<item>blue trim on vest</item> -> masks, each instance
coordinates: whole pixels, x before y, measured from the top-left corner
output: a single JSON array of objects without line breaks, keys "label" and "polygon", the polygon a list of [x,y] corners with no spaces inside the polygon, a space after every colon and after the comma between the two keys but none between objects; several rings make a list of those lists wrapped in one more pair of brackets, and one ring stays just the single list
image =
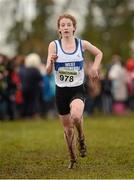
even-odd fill
[{"label": "blue trim on vest", "polygon": [[56,40],[54,41],[56,48],[56,55],[58,53],[58,49],[57,45]]},{"label": "blue trim on vest", "polygon": [[55,69],[57,72],[59,68],[62,67],[79,67],[79,69],[80,71],[83,67],[84,61],[82,60],[83,61],[69,62],[55,62],[54,66],[55,64]]},{"label": "blue trim on vest", "polygon": [[82,40],[80,40],[80,47],[82,55],[83,59],[84,57],[84,52],[82,46]]},{"label": "blue trim on vest", "polygon": [[75,38],[75,45],[76,47],[74,51],[69,53],[64,51],[62,47],[61,39],[58,40],[59,44],[61,49],[64,54],[72,55],[73,54],[77,51],[78,47],[78,43],[79,45],[78,40],[79,39]]}]

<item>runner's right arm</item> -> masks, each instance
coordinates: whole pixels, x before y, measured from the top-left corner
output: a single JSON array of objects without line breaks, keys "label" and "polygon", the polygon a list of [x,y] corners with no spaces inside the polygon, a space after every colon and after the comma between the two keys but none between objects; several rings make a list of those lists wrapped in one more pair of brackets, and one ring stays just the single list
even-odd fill
[{"label": "runner's right arm", "polygon": [[46,68],[46,72],[47,74],[51,74],[53,70],[53,65],[57,58],[56,51],[55,43],[54,42],[50,42],[48,49],[48,54]]}]

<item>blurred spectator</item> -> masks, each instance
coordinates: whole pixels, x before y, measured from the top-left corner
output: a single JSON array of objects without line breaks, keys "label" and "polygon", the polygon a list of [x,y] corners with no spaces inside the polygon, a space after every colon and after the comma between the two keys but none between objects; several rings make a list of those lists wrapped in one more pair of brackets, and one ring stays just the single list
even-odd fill
[{"label": "blurred spectator", "polygon": [[5,96],[6,98],[5,94],[5,90],[7,86],[5,76],[6,69],[5,66],[7,62],[7,57],[2,54],[0,54],[0,120],[1,120],[5,119],[6,111],[6,105]]},{"label": "blurred spectator", "polygon": [[54,75],[53,73],[49,75],[44,72],[43,75],[43,79],[42,94],[42,99],[41,103],[42,115],[46,117],[50,116],[54,117],[56,115],[55,100],[55,82]]},{"label": "blurred spectator", "polygon": [[112,90],[112,83],[108,76],[108,69],[106,73],[101,79],[101,95],[102,105],[102,109],[104,114],[111,114],[112,112],[112,105],[113,101],[112,94],[111,88]]},{"label": "blurred spectator", "polygon": [[96,109],[100,111],[101,109],[101,93],[100,95],[101,91],[101,82],[102,81],[98,80],[94,82],[92,82],[89,78],[88,74],[89,70],[91,67],[93,63],[90,61],[86,63],[85,70],[85,83],[86,95],[85,110],[86,114],[88,115],[92,115]]},{"label": "blurred spectator", "polygon": [[14,73],[15,72],[14,69],[14,63],[12,59],[10,60],[9,60],[6,66],[5,77],[6,83],[5,96],[6,106],[6,110],[8,117],[10,120],[14,120],[15,119],[16,107],[15,97],[16,89],[16,84],[13,79]]},{"label": "blurred spectator", "polygon": [[19,55],[14,58],[15,70],[13,78],[15,83],[16,83],[17,88],[15,97],[16,103],[17,115],[22,118],[24,113],[24,104],[23,89],[25,81],[25,69],[26,69],[24,64],[25,62],[25,57],[23,55]]},{"label": "blurred spectator", "polygon": [[127,100],[128,96],[127,87],[127,74],[125,69],[122,65],[121,63],[121,59],[120,56],[116,55],[115,54],[112,58],[112,65],[109,71],[109,75],[108,75],[112,82],[112,94],[114,102],[113,105],[113,111],[118,114],[123,114],[125,111],[126,106],[125,105],[127,104],[125,104]]},{"label": "blurred spectator", "polygon": [[131,111],[132,109],[134,112],[134,59],[130,58],[132,59],[128,59],[126,64],[127,74],[127,80],[128,94],[128,105]]},{"label": "blurred spectator", "polygon": [[39,115],[39,106],[41,90],[42,81],[42,77],[39,69],[41,65],[41,60],[38,54],[33,53],[31,54],[30,54],[26,57],[25,62],[26,69],[25,70],[25,74],[23,88],[24,106],[24,116],[27,117],[35,117]]},{"label": "blurred spectator", "polygon": [[133,58],[129,58],[126,63],[126,69],[130,72],[134,70],[134,59]]}]

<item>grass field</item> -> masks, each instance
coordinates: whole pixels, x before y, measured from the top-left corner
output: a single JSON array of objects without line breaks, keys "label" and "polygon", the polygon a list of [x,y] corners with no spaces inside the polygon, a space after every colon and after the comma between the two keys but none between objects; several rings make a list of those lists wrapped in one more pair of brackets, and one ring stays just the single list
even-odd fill
[{"label": "grass field", "polygon": [[13,179],[17,178],[25,179],[23,178],[31,179],[29,178],[35,179],[39,178],[46,179],[92,179],[102,178],[109,179],[123,179],[134,178],[134,120],[133,115],[128,115],[130,116],[116,117],[94,116],[89,118],[85,118],[85,122],[84,126],[87,144],[88,146],[88,157],[81,159],[83,158],[78,157],[78,163],[76,168],[72,170],[67,169],[68,161],[68,155],[65,144],[63,134],[63,130],[59,120],[58,119],[52,120],[40,120],[34,121],[30,120],[9,122],[9,121],[4,122],[0,122],[0,178],[4,179],[8,178]]}]

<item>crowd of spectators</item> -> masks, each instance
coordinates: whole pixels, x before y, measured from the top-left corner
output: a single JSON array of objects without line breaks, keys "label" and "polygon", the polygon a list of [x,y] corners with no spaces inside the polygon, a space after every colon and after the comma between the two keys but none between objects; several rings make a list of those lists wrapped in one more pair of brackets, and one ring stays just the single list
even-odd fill
[{"label": "crowd of spectators", "polygon": [[88,70],[92,64],[90,61],[88,65],[86,68],[87,76],[86,80],[87,97],[86,105],[85,109],[88,115],[93,114],[96,109],[103,112],[105,114],[114,114],[121,115],[134,111],[134,59],[131,59],[127,60],[127,62],[123,64],[122,61],[121,57],[118,55],[113,55],[110,61],[110,62],[105,69],[105,71],[102,70],[103,68],[100,69],[100,78],[101,79],[96,82],[91,82],[88,77]]},{"label": "crowd of spectators", "polygon": [[11,59],[7,58],[6,56],[1,54],[0,57],[0,120],[4,119],[8,119],[12,120],[20,118],[36,118],[42,116],[44,117],[50,114],[54,116],[56,113],[55,105],[54,101],[55,93],[54,79],[53,74],[49,75],[48,76],[45,72],[45,66],[42,62],[41,59],[38,54],[33,53],[26,56],[26,57],[22,55],[19,55]]},{"label": "crowd of spectators", "polygon": [[[0,120],[4,120],[11,119],[9,120],[19,119],[36,118],[41,117],[45,118],[49,116],[56,117],[57,113],[55,105],[55,85],[54,78],[53,74],[47,75],[45,71],[45,64],[38,54],[32,53],[26,56],[18,55],[13,58],[9,58],[1,53],[0,56]],[[92,64],[92,62],[88,61],[85,66],[86,77],[85,78],[86,99],[85,108],[85,114],[89,116],[98,111],[99,111],[105,114],[112,114],[114,113],[119,115],[123,114],[127,112],[134,111],[134,59],[129,59],[123,66],[120,56],[114,54],[106,68],[102,67],[100,70],[100,79],[95,82],[90,81],[88,77],[88,70]]]}]

